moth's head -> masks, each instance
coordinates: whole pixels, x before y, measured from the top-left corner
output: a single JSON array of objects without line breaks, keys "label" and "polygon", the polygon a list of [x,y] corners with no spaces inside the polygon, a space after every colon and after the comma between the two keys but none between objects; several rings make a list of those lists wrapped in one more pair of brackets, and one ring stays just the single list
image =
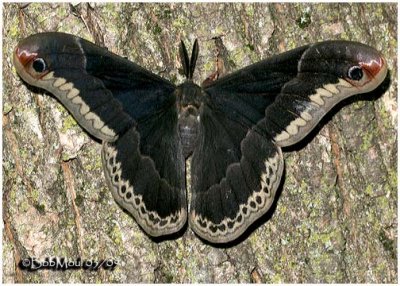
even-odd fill
[{"label": "moth's head", "polygon": [[76,43],[76,41],[71,41],[72,35],[57,33],[41,33],[32,35],[20,41],[16,47],[13,54],[13,59],[16,70],[23,80],[32,85],[38,85],[38,83],[45,75],[54,70],[54,67],[63,68],[73,64],[72,58],[81,55],[81,51],[79,51],[79,47]]},{"label": "moth's head", "polygon": [[348,82],[353,87],[359,89],[359,93],[363,93],[368,92],[374,89],[385,79],[387,72],[387,64],[381,53],[369,46],[360,43],[347,41],[327,41],[312,45],[307,52],[305,52],[299,63],[298,68],[299,72],[324,73],[329,75],[333,75]]}]

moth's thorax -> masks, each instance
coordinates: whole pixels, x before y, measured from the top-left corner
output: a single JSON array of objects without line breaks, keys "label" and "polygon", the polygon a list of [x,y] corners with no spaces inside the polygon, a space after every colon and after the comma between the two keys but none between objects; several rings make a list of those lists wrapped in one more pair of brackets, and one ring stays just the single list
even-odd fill
[{"label": "moth's thorax", "polygon": [[200,118],[200,109],[202,102],[202,95],[201,88],[190,80],[189,80],[177,87],[176,92],[177,99],[178,121],[178,129],[181,142],[183,149],[183,153],[185,158],[189,157],[192,153],[196,145],[199,132]]}]

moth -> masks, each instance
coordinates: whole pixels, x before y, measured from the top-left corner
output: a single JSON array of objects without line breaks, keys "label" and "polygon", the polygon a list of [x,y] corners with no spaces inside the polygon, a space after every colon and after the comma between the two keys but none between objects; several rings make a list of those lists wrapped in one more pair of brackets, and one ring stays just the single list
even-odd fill
[{"label": "moth", "polygon": [[[128,60],[90,42],[70,34],[52,32],[32,35],[19,43],[13,54],[14,65],[19,76],[27,83],[50,92],[63,104],[82,127],[93,136],[102,141],[102,162],[106,180],[116,202],[130,213],[145,232],[154,237],[171,234],[180,230],[187,222],[198,236],[213,243],[225,243],[236,239],[255,221],[268,211],[272,204],[282,176],[284,165],[281,148],[295,144],[304,138],[330,109],[340,101],[352,95],[373,91],[387,75],[387,61],[374,49],[361,43],[346,41],[327,41],[303,46],[261,61],[213,81],[206,81],[200,86],[192,81],[200,46],[195,40],[190,59],[183,41],[180,46],[180,55],[186,80],[178,86]],[[189,203],[186,188],[185,160],[191,156],[191,195]]]}]

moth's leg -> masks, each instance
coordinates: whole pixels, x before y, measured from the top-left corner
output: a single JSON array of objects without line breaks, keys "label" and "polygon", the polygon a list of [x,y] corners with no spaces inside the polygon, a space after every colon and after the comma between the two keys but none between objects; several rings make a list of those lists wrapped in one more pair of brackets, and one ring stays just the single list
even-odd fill
[{"label": "moth's leg", "polygon": [[206,86],[216,80],[225,75],[230,73],[230,72],[236,68],[236,66],[233,62],[229,60],[229,53],[224,44],[222,40],[223,35],[222,35],[211,38],[214,40],[215,48],[215,71],[208,76],[203,82],[201,85]]}]

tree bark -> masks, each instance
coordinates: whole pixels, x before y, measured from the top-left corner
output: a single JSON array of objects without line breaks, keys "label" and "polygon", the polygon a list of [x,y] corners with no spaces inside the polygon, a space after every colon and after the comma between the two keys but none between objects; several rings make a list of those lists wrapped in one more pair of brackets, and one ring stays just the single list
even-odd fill
[{"label": "tree bark", "polygon": [[[63,4],[36,3],[23,6],[19,4],[4,4],[3,9],[3,253],[3,283],[21,282],[80,282],[84,283],[113,282],[188,282],[228,283],[232,282],[397,283],[397,11],[396,3],[388,4],[228,4],[81,4],[74,6]],[[82,130],[58,101],[39,90],[29,88],[18,78],[12,65],[12,52],[19,39],[41,31],[62,31],[81,36],[107,48],[176,83],[182,82],[183,76],[179,74],[178,45],[181,38],[188,44],[199,38],[200,52],[194,79],[198,84],[214,71],[216,48],[213,37],[222,36],[223,58],[227,71],[235,70],[267,57],[305,44],[328,39],[347,39],[368,44],[381,51],[387,59],[390,71],[390,80],[371,94],[357,96],[341,104],[328,114],[314,132],[301,143],[285,151],[285,172],[280,194],[273,212],[261,220],[249,235],[238,244],[218,247],[204,243],[188,228],[184,234],[171,240],[156,242],[147,237],[130,216],[118,207],[107,188],[102,171],[100,153],[101,145]],[[116,259],[119,263],[114,270],[84,271],[24,271],[17,265],[22,258],[35,257],[40,260],[56,256],[74,260],[79,257],[88,260]]]}]

